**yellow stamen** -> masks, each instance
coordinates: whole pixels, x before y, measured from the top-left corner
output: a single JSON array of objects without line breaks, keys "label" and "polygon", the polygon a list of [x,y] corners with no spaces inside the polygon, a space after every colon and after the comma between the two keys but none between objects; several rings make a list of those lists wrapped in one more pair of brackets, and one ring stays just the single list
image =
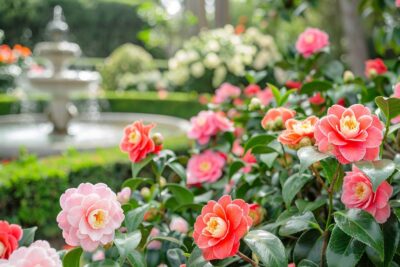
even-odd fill
[{"label": "yellow stamen", "polygon": [[227,228],[226,222],[222,219],[218,217],[211,217],[207,223],[207,227],[205,228],[214,238],[218,238],[224,236],[226,232]]},{"label": "yellow stamen", "polygon": [[108,211],[106,211],[102,209],[98,209],[91,211],[88,217],[88,222],[90,226],[94,229],[100,229],[105,227],[108,222],[109,218],[108,217]]}]

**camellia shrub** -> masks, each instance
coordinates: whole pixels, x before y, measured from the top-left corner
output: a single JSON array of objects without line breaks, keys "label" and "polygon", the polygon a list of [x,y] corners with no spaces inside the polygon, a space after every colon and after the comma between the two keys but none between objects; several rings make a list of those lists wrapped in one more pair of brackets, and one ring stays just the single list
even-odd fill
[{"label": "camellia shrub", "polygon": [[[61,253],[63,266],[270,266],[274,267],[299,266],[397,266],[400,262],[398,251],[400,236],[399,220],[400,216],[398,196],[400,177],[398,169],[400,98],[396,64],[386,66],[385,62],[379,59],[366,62],[366,78],[356,77],[350,72],[322,68],[320,59],[329,54],[329,37],[320,29],[308,29],[298,37],[296,60],[288,63],[291,70],[297,70],[297,80],[288,80],[285,86],[259,84],[241,85],[223,84],[216,91],[208,110],[202,111],[192,118],[188,136],[195,141],[188,156],[177,156],[174,152],[164,149],[162,136],[150,132],[154,125],[136,121],[125,128],[120,148],[132,162],[131,178],[124,181],[119,192],[114,192],[104,183],[83,183],[67,190],[60,197],[61,210],[56,219],[68,248]],[[34,250],[43,251],[30,259],[35,263],[55,261],[52,266],[61,266],[59,259],[45,241],[32,242],[34,229],[25,229],[22,236],[18,227],[3,221],[0,225],[0,242],[9,252],[0,254],[4,261],[0,266],[22,266]]]}]

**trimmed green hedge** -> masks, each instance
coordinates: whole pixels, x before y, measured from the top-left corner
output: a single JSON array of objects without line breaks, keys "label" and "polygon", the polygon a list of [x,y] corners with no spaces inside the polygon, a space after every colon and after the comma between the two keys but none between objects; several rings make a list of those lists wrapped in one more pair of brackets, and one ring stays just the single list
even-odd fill
[{"label": "trimmed green hedge", "polygon": [[[107,92],[98,98],[101,104],[102,111],[115,112],[126,112],[149,113],[174,116],[187,119],[195,115],[204,108],[198,101],[198,95],[194,93],[193,94],[178,92],[169,92],[165,99],[160,99],[157,92],[127,92],[121,93],[111,92]],[[21,107],[20,101],[15,97],[7,95],[0,95],[0,115],[15,114],[20,113]],[[33,100],[33,101],[37,102],[38,110],[39,112],[43,110],[46,105],[46,99],[38,98]],[[75,101],[78,105],[86,100],[85,96],[80,96],[75,98]]]},{"label": "trimmed green hedge", "polygon": [[[90,182],[95,183],[102,182],[106,183],[114,190],[119,190],[123,181],[130,177],[130,163],[126,154],[122,153],[116,148],[86,152],[68,151],[67,154],[38,159],[30,155],[23,155],[19,160],[6,164],[0,165],[0,218],[23,225],[24,227],[39,226],[39,236],[45,238],[53,238],[59,236],[60,232],[57,226],[56,217],[60,210],[59,197],[68,187],[75,187],[83,182]],[[165,140],[165,148],[177,151],[183,151],[189,147],[188,138],[182,136]]]}]

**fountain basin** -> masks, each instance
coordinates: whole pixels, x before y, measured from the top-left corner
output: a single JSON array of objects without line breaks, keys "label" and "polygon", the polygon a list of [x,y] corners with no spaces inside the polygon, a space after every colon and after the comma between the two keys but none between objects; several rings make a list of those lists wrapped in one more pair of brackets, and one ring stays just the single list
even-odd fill
[{"label": "fountain basin", "polygon": [[90,150],[118,146],[123,134],[124,127],[136,120],[143,120],[144,123],[156,123],[157,125],[152,131],[152,133],[159,132],[166,138],[184,136],[189,127],[189,122],[183,119],[161,115],[133,113],[100,113],[95,118],[83,115],[74,118],[70,123],[68,131],[68,135],[62,135],[52,134],[53,127],[45,115],[41,114],[25,115],[12,115],[0,116],[0,158],[9,158],[18,156],[21,147],[26,148],[29,152],[41,156],[60,153],[70,148],[74,148],[78,150]]}]

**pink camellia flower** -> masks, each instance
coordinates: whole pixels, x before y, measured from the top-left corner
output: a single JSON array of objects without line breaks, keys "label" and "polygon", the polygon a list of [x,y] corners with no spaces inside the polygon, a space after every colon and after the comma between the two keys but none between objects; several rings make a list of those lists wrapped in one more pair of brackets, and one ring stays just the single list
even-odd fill
[{"label": "pink camellia flower", "polygon": [[239,97],[241,93],[241,89],[229,83],[224,83],[215,91],[215,95],[214,102],[216,104],[220,104],[231,99],[233,99]]},{"label": "pink camellia flower", "polygon": [[296,267],[295,264],[296,263],[292,263],[288,264],[288,267]]},{"label": "pink camellia flower", "polygon": [[285,125],[286,129],[278,137],[278,141],[283,144],[293,149],[299,149],[300,147],[313,145],[314,141],[314,132],[315,126],[319,119],[315,116],[311,116],[302,121],[299,121],[294,119],[290,119],[286,121]]},{"label": "pink camellia flower", "polygon": [[[159,250],[161,248],[162,244],[161,242],[157,240],[152,240],[147,246],[148,249],[155,250]],[[151,231],[150,232],[149,236],[150,238],[155,237],[160,235],[160,230],[157,228],[153,227]]]},{"label": "pink camellia flower", "polygon": [[251,225],[255,226],[261,223],[265,216],[266,211],[265,210],[262,206],[257,203],[254,203],[249,205],[249,215],[253,220],[253,224]]},{"label": "pink camellia flower", "polygon": [[244,89],[244,93],[247,97],[251,97],[257,95],[261,90],[260,86],[259,86],[256,84],[250,84]]},{"label": "pink camellia flower", "polygon": [[241,146],[240,141],[241,140],[237,139],[233,142],[232,149],[232,153],[237,156],[240,157],[242,156],[244,152],[244,148]]},{"label": "pink camellia flower", "polygon": [[42,240],[38,240],[33,243],[28,247],[21,247],[14,251],[11,255],[9,259],[5,261],[0,261],[0,267],[31,267],[35,266],[46,267],[62,267],[62,263],[59,256],[54,248],[51,248],[48,242]]},{"label": "pink camellia flower", "polygon": [[219,133],[232,131],[234,130],[233,123],[229,120],[222,114],[211,111],[202,111],[195,117],[191,118],[191,128],[188,133],[189,138],[197,140],[200,144],[204,145],[209,141],[211,137],[216,135]]},{"label": "pink camellia flower", "polygon": [[276,129],[280,129],[284,126],[286,121],[294,117],[296,113],[294,110],[288,109],[283,107],[279,107],[277,108],[273,108],[268,110],[266,114],[262,120],[261,124],[264,129],[271,129],[269,130]]},{"label": "pink camellia flower", "polygon": [[239,198],[232,201],[230,195],[224,195],[217,202],[212,200],[207,203],[203,208],[194,225],[194,230],[193,237],[196,244],[202,251],[203,255],[206,260],[220,259],[224,259],[235,255],[239,248],[241,238],[247,233],[252,224],[252,220],[249,214],[249,205]]},{"label": "pink camellia flower", "polygon": [[139,162],[145,158],[148,154],[157,153],[162,149],[162,144],[156,144],[154,140],[150,136],[150,130],[156,126],[153,124],[145,125],[140,121],[135,121],[134,123],[124,128],[124,135],[121,141],[120,145],[120,149],[124,152],[129,153],[129,157],[132,162]]},{"label": "pink camellia flower", "polygon": [[396,0],[395,4],[396,6],[396,7],[400,8],[400,0]]},{"label": "pink camellia flower", "polygon": [[123,211],[120,204],[117,199],[116,195],[107,185],[100,183],[94,185],[90,183],[82,183],[76,188],[71,188],[67,190],[60,196],[61,211],[56,218],[59,226],[63,231],[63,236],[67,244],[73,246],[81,246],[86,251],[93,252],[100,244],[105,245],[113,240],[115,230],[120,227],[124,219]]},{"label": "pink camellia flower", "polygon": [[369,178],[354,165],[351,172],[347,172],[343,182],[343,191],[341,199],[347,208],[355,208],[364,210],[373,215],[378,223],[384,223],[390,217],[390,207],[388,201],[392,194],[393,190],[391,186],[387,181],[383,181],[377,188],[376,192],[373,192],[372,184]]},{"label": "pink camellia flower", "polygon": [[371,78],[377,75],[379,75],[383,74],[387,72],[387,68],[382,59],[378,58],[374,59],[368,60],[365,62],[365,73],[366,77]]},{"label": "pink camellia flower", "polygon": [[329,45],[329,36],[324,32],[316,28],[308,28],[302,33],[301,33],[297,40],[296,44],[296,48],[297,52],[303,55],[303,57],[307,58],[316,53],[320,51]]},{"label": "pink camellia flower", "polygon": [[95,252],[92,256],[92,261],[101,261],[105,259],[105,254],[103,250],[99,250]]},{"label": "pink camellia flower", "polygon": [[190,159],[188,163],[187,170],[187,185],[195,185],[200,184],[205,182],[212,183],[218,180],[222,175],[223,169],[225,165],[226,160],[220,153],[214,152],[211,150],[207,150],[202,153],[197,155],[193,155]]},{"label": "pink camellia flower", "polygon": [[[399,98],[400,98],[400,82],[398,83],[394,86],[393,92],[394,90],[394,95],[393,93],[392,97]],[[400,123],[400,116],[398,116],[394,118],[391,121],[391,123],[396,124],[396,123]]]},{"label": "pink camellia flower", "polygon": [[129,202],[131,196],[131,192],[132,193],[130,188],[128,187],[124,187],[121,191],[117,193],[117,199],[121,204],[125,204],[125,203]]},{"label": "pink camellia flower", "polygon": [[340,163],[345,164],[362,160],[375,160],[379,154],[379,150],[383,137],[382,131],[384,127],[383,124],[376,115],[372,115],[368,108],[360,104],[356,104],[346,108],[339,105],[334,105],[328,109],[327,116],[323,117],[315,126],[315,131],[314,136],[319,150],[325,153],[330,152],[338,159]]},{"label": "pink camellia flower", "polygon": [[325,103],[325,99],[321,94],[319,91],[317,94],[316,92],[316,94],[309,98],[309,102],[312,104],[317,105],[321,105],[321,104]]},{"label": "pink camellia flower", "polygon": [[0,221],[0,259],[8,259],[12,252],[18,248],[18,242],[22,237],[23,233],[22,228],[18,225],[14,224],[10,224],[6,221]]},{"label": "pink camellia flower", "polygon": [[242,159],[245,163],[245,167],[242,168],[243,173],[249,173],[251,171],[252,167],[257,161],[256,157],[252,154],[250,150],[246,152],[246,153],[242,158]]},{"label": "pink camellia flower", "polygon": [[257,98],[262,102],[260,103],[264,106],[267,106],[274,98],[273,94],[271,89],[267,88],[265,88],[265,89],[257,93]]},{"label": "pink camellia flower", "polygon": [[171,231],[174,231],[179,232],[185,234],[188,232],[189,228],[188,224],[186,220],[180,217],[175,217],[177,216],[173,217],[170,223],[169,227]]}]

